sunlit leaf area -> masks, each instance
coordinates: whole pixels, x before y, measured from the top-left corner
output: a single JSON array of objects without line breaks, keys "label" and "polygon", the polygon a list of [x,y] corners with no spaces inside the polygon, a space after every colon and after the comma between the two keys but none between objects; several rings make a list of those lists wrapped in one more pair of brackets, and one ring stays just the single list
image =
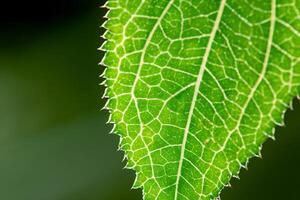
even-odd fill
[{"label": "sunlit leaf area", "polygon": [[[135,179],[135,172],[124,168],[127,162],[122,151],[118,150],[119,137],[109,133],[112,128],[112,124],[106,124],[110,113],[101,110],[106,100],[102,98],[104,87],[99,85],[103,80],[99,77],[105,67],[98,65],[103,56],[103,52],[96,50],[104,42],[100,36],[104,31],[100,26],[104,21],[103,17],[108,10],[100,7],[105,1],[66,0],[62,1],[56,0],[50,1],[46,0],[40,5],[33,1],[20,1],[8,2],[1,5],[0,52],[0,199],[11,200],[142,200],[142,190],[131,189]],[[285,126],[276,129],[275,136],[276,140],[267,140],[262,150],[262,158],[251,158],[247,170],[243,169],[240,174],[240,179],[231,179],[231,186],[223,191],[221,198],[225,200],[233,200],[237,199],[248,200],[266,200],[299,199],[300,159],[299,145],[300,141],[300,105],[298,100],[294,100],[293,110],[288,110],[285,116]]]}]

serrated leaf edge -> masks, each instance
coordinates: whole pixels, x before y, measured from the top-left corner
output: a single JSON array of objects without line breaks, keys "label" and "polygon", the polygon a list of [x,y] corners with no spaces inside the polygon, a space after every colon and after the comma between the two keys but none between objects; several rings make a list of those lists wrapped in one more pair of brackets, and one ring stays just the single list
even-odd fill
[{"label": "serrated leaf edge", "polygon": [[[106,66],[103,61],[105,60],[106,54],[109,50],[105,48],[105,45],[111,42],[106,36],[109,31],[106,25],[111,19],[108,16],[114,7],[109,5],[107,0],[100,8],[108,10],[103,17],[105,20],[101,26],[101,28],[105,30],[101,36],[105,40],[97,50],[104,52],[104,55],[99,65],[105,68],[101,74],[100,77],[105,80],[99,84],[105,87],[105,90],[101,98],[106,100],[105,104],[101,110],[107,110],[109,113],[109,117],[106,123],[108,124],[112,124],[113,128],[111,129],[110,134],[114,134],[119,136],[119,142],[117,151],[123,151],[124,153],[123,162],[127,162],[123,169],[134,170],[135,174],[135,180],[130,189],[138,189],[143,188],[143,185],[136,185],[139,175],[135,168],[129,165],[129,158],[127,156],[126,148],[125,150],[122,146],[122,138],[115,130],[116,126],[116,122],[112,121],[112,109],[108,107],[110,102],[108,94],[108,86],[106,83],[107,78],[105,74],[109,66]],[[271,133],[264,133],[264,135],[274,141],[276,141],[275,132],[277,127],[285,127],[284,118],[288,109],[293,110],[293,104],[294,96],[290,95],[291,99],[290,103],[285,105],[280,118],[281,119],[279,122],[272,119],[272,121],[274,124]],[[237,174],[231,174],[231,177],[240,180],[239,174],[242,169],[248,169],[249,162],[253,157],[262,158],[262,154],[261,154],[264,142],[258,148],[258,152],[253,152],[253,155],[246,160],[245,164],[240,163],[240,167]],[[231,187],[230,181],[227,185],[225,185],[219,189],[218,196],[214,200],[221,200],[220,195],[222,190],[226,187]],[[296,97],[300,101],[300,90]],[[145,192],[146,191],[142,190],[143,195],[143,199],[145,199]],[[276,0],[271,1],[276,4]],[[221,1],[227,1],[223,0]]]}]

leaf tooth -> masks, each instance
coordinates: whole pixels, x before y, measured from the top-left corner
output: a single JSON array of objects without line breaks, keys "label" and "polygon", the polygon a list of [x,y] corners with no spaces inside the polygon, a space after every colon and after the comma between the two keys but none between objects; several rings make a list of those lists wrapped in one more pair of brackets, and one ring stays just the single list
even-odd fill
[{"label": "leaf tooth", "polygon": [[106,107],[104,105],[101,109],[101,111],[106,110],[110,110]]},{"label": "leaf tooth", "polygon": [[285,115],[287,111],[287,109],[286,109],[282,112],[281,119],[282,123],[281,121],[282,126],[285,126],[285,120],[284,122]]},{"label": "leaf tooth", "polygon": [[[98,49],[99,50],[104,52],[108,51],[107,50],[105,46],[107,45],[108,41],[104,41]],[[103,35],[102,36],[103,38]]]},{"label": "leaf tooth", "polygon": [[102,25],[99,27],[106,29],[107,30],[108,29],[107,25],[109,21],[110,20],[106,20],[106,22],[105,20],[103,24],[102,22]]},{"label": "leaf tooth", "polygon": [[246,169],[246,165],[242,163],[237,159],[237,161],[240,167]]},{"label": "leaf tooth", "polygon": [[[108,87],[106,87],[103,93],[102,98],[102,99],[109,98],[107,95],[108,91]],[[105,81],[106,81],[106,80],[105,79]]]},{"label": "leaf tooth", "polygon": [[[108,88],[107,81],[105,78],[103,81],[98,84],[101,86],[105,86],[105,88]],[[104,91],[103,95],[105,92],[108,92],[104,90]],[[104,95],[101,97],[104,98]],[[101,78],[101,77],[100,76],[100,78]],[[102,76],[102,78],[103,78],[103,77]]]},{"label": "leaf tooth", "polygon": [[276,137],[273,135],[268,135],[270,139],[273,139],[271,140],[276,141]]},{"label": "leaf tooth", "polygon": [[[110,20],[105,20],[99,27],[101,32],[100,33],[100,37],[106,34],[104,33],[108,31],[107,28],[104,27],[103,24],[108,23],[106,22]],[[104,39],[106,39],[105,37]],[[103,33],[102,34],[102,32],[103,32]]]},{"label": "leaf tooth", "polygon": [[[105,86],[106,86],[106,80],[104,80],[98,85]],[[102,96],[102,98],[103,98],[103,97]]]},{"label": "leaf tooth", "polygon": [[107,124],[113,123],[112,120],[112,114],[110,114],[106,123]]},{"label": "leaf tooth", "polygon": [[[119,151],[124,152],[123,147],[120,145],[118,145],[117,151]],[[119,136],[121,136],[116,132],[114,133]],[[123,157],[122,162],[124,159]]]},{"label": "leaf tooth", "polygon": [[110,110],[108,104],[109,106],[109,98],[105,103],[104,107],[103,105],[103,110],[108,110],[109,111]]},{"label": "leaf tooth", "polygon": [[[285,106],[284,107],[288,108],[292,102],[293,101],[287,103],[283,102],[281,103]],[[285,112],[286,108],[285,110],[282,112]]]},{"label": "leaf tooth", "polygon": [[[122,142],[123,144],[123,139],[124,138],[120,137],[119,138],[118,148],[117,151],[125,151],[123,148]],[[116,132],[115,133],[116,135],[120,135]],[[122,156],[126,156],[126,152],[125,154]],[[123,159],[124,159],[124,158],[123,157]]]},{"label": "leaf tooth", "polygon": [[107,89],[105,88],[109,88],[108,87],[106,82],[108,81],[104,78],[102,77],[98,77],[103,79],[99,84],[99,86],[105,86],[104,89],[103,94],[101,98],[103,99],[107,99],[103,96],[106,94],[104,93],[108,91],[104,91]]},{"label": "leaf tooth", "polygon": [[[136,178],[132,186],[131,185],[131,189],[135,189],[134,190],[141,188],[142,186],[138,184],[138,182]],[[145,199],[144,195],[145,196],[143,193],[142,197],[143,195],[143,199]]]},{"label": "leaf tooth", "polygon": [[107,65],[105,63],[106,58],[106,54],[105,54],[102,59],[99,63],[99,65],[106,66],[107,68]]},{"label": "leaf tooth", "polygon": [[108,10],[103,16],[104,19],[109,19],[109,15],[111,12],[111,10]]},{"label": "leaf tooth", "polygon": [[[255,152],[254,150],[252,157],[258,158],[262,158],[262,153],[261,155],[262,149],[262,145],[258,145],[257,149],[256,150]],[[250,158],[246,161],[249,163],[251,158]]]},{"label": "leaf tooth", "polygon": [[102,109],[103,110],[107,110],[110,114],[111,112],[111,110],[109,106],[109,100],[107,100],[104,105]]},{"label": "leaf tooth", "polygon": [[271,134],[266,132],[262,132],[264,133],[262,134],[268,138],[272,139],[274,142],[276,140],[275,135],[275,129],[273,128],[271,132]]},{"label": "leaf tooth", "polygon": [[289,105],[289,109],[292,110],[294,110],[294,105],[292,100]]},{"label": "leaf tooth", "polygon": [[109,41],[110,42],[109,38],[107,36],[108,33],[107,32],[109,31],[101,26],[100,27],[100,31],[101,31],[99,35],[99,38],[105,41]]},{"label": "leaf tooth", "polygon": [[255,154],[254,157],[258,158],[262,158],[262,156],[261,152],[259,152]]},{"label": "leaf tooth", "polygon": [[108,68],[105,68],[102,73],[101,73],[99,77],[105,77],[105,76],[107,69]]},{"label": "leaf tooth", "polygon": [[113,41],[112,38],[114,34],[108,30],[106,30],[102,35],[103,39],[104,37],[105,39],[106,40],[110,43],[114,43],[114,39]]},{"label": "leaf tooth", "polygon": [[232,174],[232,177],[237,179],[240,180],[240,178],[238,174],[236,175]]},{"label": "leaf tooth", "polygon": [[101,27],[99,27],[101,31],[100,36],[102,38],[106,40],[107,39],[109,39],[105,36],[108,34],[106,33],[110,31],[102,25],[105,24],[111,19],[105,19],[104,22],[99,26]]},{"label": "leaf tooth", "polygon": [[[144,183],[141,179],[140,175],[141,176],[137,171],[135,175],[135,177],[136,177],[133,183],[132,188],[134,189],[138,189],[143,187]],[[145,195],[146,195],[143,189],[142,193],[143,199],[145,199]]]},{"label": "leaf tooth", "polygon": [[285,124],[283,120],[282,119],[282,118],[284,114],[282,114],[281,119],[280,121],[276,120],[275,119],[271,117],[271,121],[277,126],[285,126]]},{"label": "leaf tooth", "polygon": [[105,105],[99,110],[102,111],[108,111],[106,112],[110,113],[110,109],[106,106],[107,102],[105,102]]},{"label": "leaf tooth", "polygon": [[[116,150],[121,151],[125,151],[124,145],[121,145],[121,143],[118,145],[118,149]],[[113,131],[113,134],[119,136],[121,139],[122,137],[121,138],[122,134],[118,131],[115,131],[114,133]],[[123,144],[123,143],[122,142],[122,144]]]},{"label": "leaf tooth", "polygon": [[138,189],[141,187],[138,185],[137,174],[136,172],[135,179],[132,186],[131,185],[131,189]]},{"label": "leaf tooth", "polygon": [[[101,46],[97,48],[97,50],[102,52],[106,52],[105,46],[107,43],[107,41],[105,41],[100,45]],[[101,37],[101,36],[100,35],[100,37]]]},{"label": "leaf tooth", "polygon": [[130,169],[134,170],[134,166],[131,164],[129,163],[131,162],[127,162],[123,169]]},{"label": "leaf tooth", "polygon": [[[128,158],[127,152],[125,146],[127,145],[123,144],[123,141],[119,141],[121,142],[119,143],[117,151],[122,152],[124,152],[123,159],[122,157],[122,162],[123,162],[127,161],[127,163],[129,159]],[[119,136],[121,135],[116,132],[115,134]]]},{"label": "leaf tooth", "polygon": [[241,168],[242,168],[248,171],[248,162],[244,163],[246,164],[241,164]]},{"label": "leaf tooth", "polygon": [[128,159],[128,157],[126,157],[127,162],[125,166],[124,165],[124,169],[129,169],[134,170],[135,166],[136,166],[135,163]]},{"label": "leaf tooth", "polygon": [[106,38],[105,37],[105,32],[107,31],[104,31],[101,35],[100,33],[100,38],[104,40],[108,39]]},{"label": "leaf tooth", "polygon": [[283,127],[286,126],[286,125],[283,119],[284,118],[284,114],[282,114],[282,120],[276,123],[275,124],[275,125]]},{"label": "leaf tooth", "polygon": [[116,124],[114,123],[110,132],[108,133],[110,134],[114,134],[116,129]]},{"label": "leaf tooth", "polygon": [[[125,152],[122,159],[122,162],[126,162],[125,166],[124,166],[125,168],[128,162],[128,158]],[[123,151],[123,150],[122,149],[122,151]]]},{"label": "leaf tooth", "polygon": [[101,4],[100,8],[104,8],[109,9],[108,5],[108,1],[107,1],[102,5]]},{"label": "leaf tooth", "polygon": [[109,34],[109,32],[106,28],[105,31],[99,36],[109,42],[112,42],[108,39],[107,35]]},{"label": "leaf tooth", "polygon": [[[118,137],[120,138],[117,151],[125,152],[124,153],[122,161],[123,163],[126,159],[128,163],[129,162],[131,161],[128,159],[128,155],[130,151],[127,149],[129,149],[127,144],[125,142],[122,137]],[[122,135],[118,132],[115,132],[116,135],[120,136]]]},{"label": "leaf tooth", "polygon": [[129,163],[127,160],[125,167],[124,165],[123,169],[127,169],[132,170],[134,169]]},{"label": "leaf tooth", "polygon": [[257,154],[257,157],[261,159],[263,158],[262,154],[262,150],[263,146],[261,145],[260,144],[259,151]]},{"label": "leaf tooth", "polygon": [[276,128],[274,126],[271,131],[272,135],[275,137]]},{"label": "leaf tooth", "polygon": [[[102,61],[102,59],[98,64],[98,66],[103,67],[104,67],[105,70],[107,67]],[[102,76],[101,76],[103,72],[99,75],[100,79]]]},{"label": "leaf tooth", "polygon": [[[228,182],[228,183],[223,186],[226,187],[232,188],[232,186],[230,182]],[[219,198],[220,198],[220,197],[219,196]]]},{"label": "leaf tooth", "polygon": [[[106,87],[106,89],[105,89],[103,94],[101,98],[104,99],[109,99],[108,94],[107,96],[108,92],[108,91],[106,83],[104,84]],[[106,81],[106,80],[105,79],[105,81]],[[108,106],[108,108],[109,108],[109,107]]]}]

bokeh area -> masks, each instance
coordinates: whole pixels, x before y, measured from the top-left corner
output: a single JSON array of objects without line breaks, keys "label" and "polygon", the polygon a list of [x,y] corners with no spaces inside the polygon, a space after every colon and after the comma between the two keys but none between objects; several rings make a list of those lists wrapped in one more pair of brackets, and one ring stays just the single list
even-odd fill
[{"label": "bokeh area", "polygon": [[[142,200],[142,190],[130,190],[134,179],[133,171],[123,169],[126,163],[122,152],[117,151],[118,137],[108,134],[112,126],[106,124],[108,116],[107,112],[100,111],[104,103],[101,98],[104,88],[98,84],[102,81],[99,77],[104,68],[98,65],[103,53],[96,50],[103,41],[99,36],[104,31],[99,28],[106,10],[98,8],[105,2],[100,0],[46,0],[38,2],[29,1],[7,1],[0,5],[0,138],[0,200]],[[257,158],[251,159],[247,170],[242,170],[240,180],[233,179],[231,188],[226,188],[222,195],[222,200],[300,200],[300,103],[295,100],[293,111],[288,111],[286,115],[286,126],[276,130],[276,141],[269,140],[263,148],[263,159]]]}]

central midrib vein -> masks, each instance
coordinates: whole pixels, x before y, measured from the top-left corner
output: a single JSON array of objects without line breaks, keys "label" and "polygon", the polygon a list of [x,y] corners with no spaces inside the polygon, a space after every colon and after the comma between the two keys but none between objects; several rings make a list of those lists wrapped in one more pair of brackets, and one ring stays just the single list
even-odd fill
[{"label": "central midrib vein", "polygon": [[192,100],[185,129],[181,148],[181,152],[178,169],[176,183],[175,196],[174,200],[178,200],[178,193],[179,181],[181,176],[182,170],[182,166],[185,155],[185,148],[187,141],[188,134],[190,129],[192,118],[196,104],[198,94],[203,77],[206,67],[207,62],[211,51],[212,45],[222,17],[226,1],[227,0],[222,0],[220,4],[217,16],[211,33],[210,36],[202,61],[199,71],[196,83]]}]

